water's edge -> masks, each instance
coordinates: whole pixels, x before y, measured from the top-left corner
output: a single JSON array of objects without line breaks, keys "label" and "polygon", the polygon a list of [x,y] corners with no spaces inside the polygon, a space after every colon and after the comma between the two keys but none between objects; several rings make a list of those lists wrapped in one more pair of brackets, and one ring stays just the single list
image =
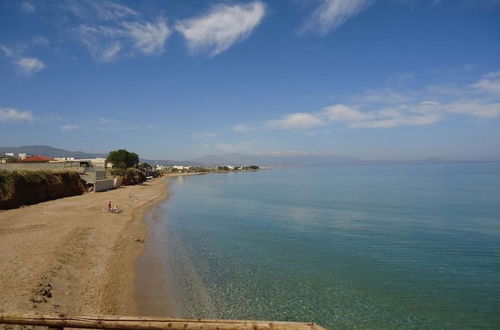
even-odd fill
[{"label": "water's edge", "polygon": [[146,239],[146,245],[144,251],[136,260],[134,268],[135,275],[134,280],[134,299],[138,315],[143,316],[153,316],[172,317],[176,316],[174,304],[169,298],[168,291],[169,282],[166,273],[166,269],[165,258],[162,253],[161,243],[164,238],[159,233],[158,227],[163,215],[162,205],[167,203],[171,195],[171,191],[169,189],[167,199],[154,207],[144,219],[147,228]]}]

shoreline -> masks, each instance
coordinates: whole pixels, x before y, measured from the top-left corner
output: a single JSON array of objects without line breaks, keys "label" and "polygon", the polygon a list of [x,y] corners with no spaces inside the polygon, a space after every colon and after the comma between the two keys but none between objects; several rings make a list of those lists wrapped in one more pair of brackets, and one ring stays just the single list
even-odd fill
[{"label": "shoreline", "polygon": [[[158,203],[145,216],[143,221],[146,226],[146,245],[142,252],[137,256],[134,271],[135,275],[134,282],[134,301],[136,305],[135,313],[140,316],[169,317],[181,317],[182,315],[177,305],[172,303],[176,299],[172,295],[173,288],[168,280],[167,269],[168,266],[164,260],[162,240],[165,238],[161,233],[161,226],[165,224],[160,222],[163,210],[158,207],[162,204]],[[164,175],[168,184],[174,179],[186,176],[193,176],[215,174],[225,174],[254,172],[257,170],[241,170],[237,172],[231,171],[201,172],[169,173]],[[165,200],[171,197],[171,191]]]},{"label": "shoreline", "polygon": [[[122,187],[115,190],[63,198],[20,208],[0,212],[0,277],[0,312],[21,311],[26,312],[30,311],[81,314],[136,314],[137,308],[134,294],[135,262],[145,249],[144,241],[147,231],[146,215],[157,205],[168,197],[167,182],[166,178],[162,177],[139,185]],[[118,214],[106,213],[105,208],[108,200],[118,204],[123,213]]]}]

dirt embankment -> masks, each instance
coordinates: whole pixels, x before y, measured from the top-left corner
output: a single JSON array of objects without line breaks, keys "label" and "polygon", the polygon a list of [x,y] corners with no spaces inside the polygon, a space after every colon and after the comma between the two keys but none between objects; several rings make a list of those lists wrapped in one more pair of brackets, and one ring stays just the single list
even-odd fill
[{"label": "dirt embankment", "polygon": [[122,184],[125,185],[133,185],[142,183],[146,181],[146,175],[138,169],[133,168],[129,168],[127,169],[114,169],[111,173],[113,174],[111,175],[121,176],[123,179]]},{"label": "dirt embankment", "polygon": [[16,171],[10,172],[4,171],[0,171],[0,209],[10,209],[17,208],[24,205],[30,205],[59,198],[80,195],[85,192],[85,187],[80,178],[79,174],[74,172],[25,171]]}]

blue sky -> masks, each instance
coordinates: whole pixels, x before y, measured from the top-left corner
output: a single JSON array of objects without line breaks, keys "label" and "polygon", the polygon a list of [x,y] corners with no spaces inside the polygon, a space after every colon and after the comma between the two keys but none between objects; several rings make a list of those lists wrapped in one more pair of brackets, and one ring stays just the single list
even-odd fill
[{"label": "blue sky", "polygon": [[102,152],[124,147],[146,158],[163,159],[185,159],[215,153],[326,153],[370,159],[410,159],[432,157],[455,159],[500,159],[500,0],[307,0],[215,1],[199,0],[127,1],[18,1],[2,0],[0,7],[0,146],[46,144],[71,150]]}]

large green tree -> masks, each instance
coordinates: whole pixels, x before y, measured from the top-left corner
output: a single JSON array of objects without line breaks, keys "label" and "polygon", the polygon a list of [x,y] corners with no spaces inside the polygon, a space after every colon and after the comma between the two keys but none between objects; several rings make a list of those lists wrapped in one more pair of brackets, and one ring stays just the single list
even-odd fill
[{"label": "large green tree", "polygon": [[112,163],[114,168],[119,168],[124,169],[137,166],[139,162],[139,155],[133,152],[130,152],[124,149],[118,149],[120,150],[110,151],[107,157],[107,161]]}]

